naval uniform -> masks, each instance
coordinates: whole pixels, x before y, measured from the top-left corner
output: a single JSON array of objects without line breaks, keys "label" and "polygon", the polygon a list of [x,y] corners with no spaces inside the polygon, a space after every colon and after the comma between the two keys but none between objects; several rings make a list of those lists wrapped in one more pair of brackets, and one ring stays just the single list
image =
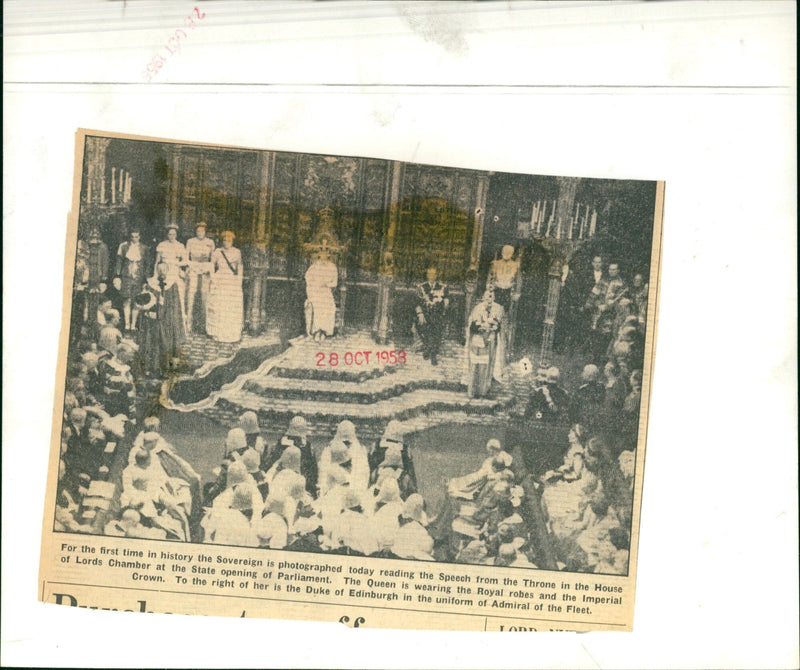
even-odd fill
[{"label": "naval uniform", "polygon": [[431,360],[432,364],[437,364],[437,357],[443,340],[446,323],[445,316],[449,300],[449,294],[446,285],[438,281],[426,281],[417,286],[417,303],[415,309],[417,316],[422,315],[425,323],[417,323],[417,329],[422,341],[423,357]]}]

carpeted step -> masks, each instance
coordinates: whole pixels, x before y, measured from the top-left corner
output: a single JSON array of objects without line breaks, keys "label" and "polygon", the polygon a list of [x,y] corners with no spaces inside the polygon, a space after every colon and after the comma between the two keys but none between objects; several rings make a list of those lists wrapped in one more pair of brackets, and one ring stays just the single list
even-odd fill
[{"label": "carpeted step", "polygon": [[170,389],[170,397],[173,402],[180,404],[189,404],[200,401],[214,391],[232,382],[241,375],[254,371],[264,361],[278,355],[283,349],[280,343],[276,341],[257,346],[243,347],[237,350],[230,358],[219,363],[207,364],[199,369],[191,376],[186,376],[178,380]]},{"label": "carpeted step", "polygon": [[316,381],[339,382],[353,384],[358,384],[398,373],[403,370],[404,366],[390,365],[363,370],[352,371],[327,368],[318,368],[299,366],[278,365],[269,371],[269,377],[277,377],[286,379]]},{"label": "carpeted step", "polygon": [[419,372],[409,371],[404,374],[388,375],[369,379],[360,383],[344,381],[331,381],[323,379],[301,379],[274,377],[270,375],[246,382],[242,390],[273,400],[305,400],[311,397],[316,401],[332,403],[373,404],[419,390],[434,390],[464,393],[465,387],[459,382],[433,378],[420,378]]},{"label": "carpeted step", "polygon": [[378,421],[382,422],[392,419],[405,420],[431,412],[454,411],[477,415],[494,413],[508,406],[512,400],[511,396],[505,395],[499,399],[466,399],[464,392],[436,390],[417,390],[386,400],[382,400],[369,404],[339,402],[334,404],[318,400],[272,399],[243,390],[226,398],[220,398],[214,408],[241,413],[247,410],[254,410],[265,424],[279,420],[287,421],[292,415],[301,414],[309,419],[332,417],[340,421],[343,416],[351,420]]}]

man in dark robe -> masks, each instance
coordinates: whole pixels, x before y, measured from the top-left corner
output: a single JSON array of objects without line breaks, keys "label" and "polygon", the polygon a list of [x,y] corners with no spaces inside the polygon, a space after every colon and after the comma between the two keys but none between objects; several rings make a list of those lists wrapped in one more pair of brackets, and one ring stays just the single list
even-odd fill
[{"label": "man in dark robe", "polygon": [[181,348],[185,340],[185,333],[182,304],[181,285],[167,274],[168,266],[164,263],[158,263],[156,277],[148,279],[145,292],[139,294],[135,300],[142,314],[139,337],[140,352],[143,366],[148,375],[159,376],[168,370],[173,360],[180,355]]}]

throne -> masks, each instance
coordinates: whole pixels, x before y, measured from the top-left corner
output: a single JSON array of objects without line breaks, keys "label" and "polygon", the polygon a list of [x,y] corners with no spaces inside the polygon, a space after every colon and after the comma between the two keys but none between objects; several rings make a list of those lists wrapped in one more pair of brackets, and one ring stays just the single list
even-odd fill
[{"label": "throne", "polygon": [[347,247],[339,239],[334,230],[334,212],[330,207],[326,207],[319,211],[317,229],[310,241],[302,244],[305,253],[303,274],[308,270],[316,254],[323,252],[327,253],[337,268],[338,277],[337,286],[333,293],[336,306],[335,329],[337,333],[341,333],[343,328],[347,289],[346,283],[347,275],[347,269],[345,265]]}]

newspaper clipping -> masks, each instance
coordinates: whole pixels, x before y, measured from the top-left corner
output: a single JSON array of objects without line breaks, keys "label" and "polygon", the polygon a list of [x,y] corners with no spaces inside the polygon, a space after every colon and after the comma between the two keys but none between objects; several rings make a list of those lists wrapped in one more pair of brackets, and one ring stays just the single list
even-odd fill
[{"label": "newspaper clipping", "polygon": [[350,626],[502,631],[631,630],[647,419],[656,328],[664,183],[660,182],[520,174],[398,162],[376,158],[293,153],[81,131],[77,135],[73,208],[67,235],[63,318],[40,568],[40,599],[47,603],[106,610],[338,621]]}]

